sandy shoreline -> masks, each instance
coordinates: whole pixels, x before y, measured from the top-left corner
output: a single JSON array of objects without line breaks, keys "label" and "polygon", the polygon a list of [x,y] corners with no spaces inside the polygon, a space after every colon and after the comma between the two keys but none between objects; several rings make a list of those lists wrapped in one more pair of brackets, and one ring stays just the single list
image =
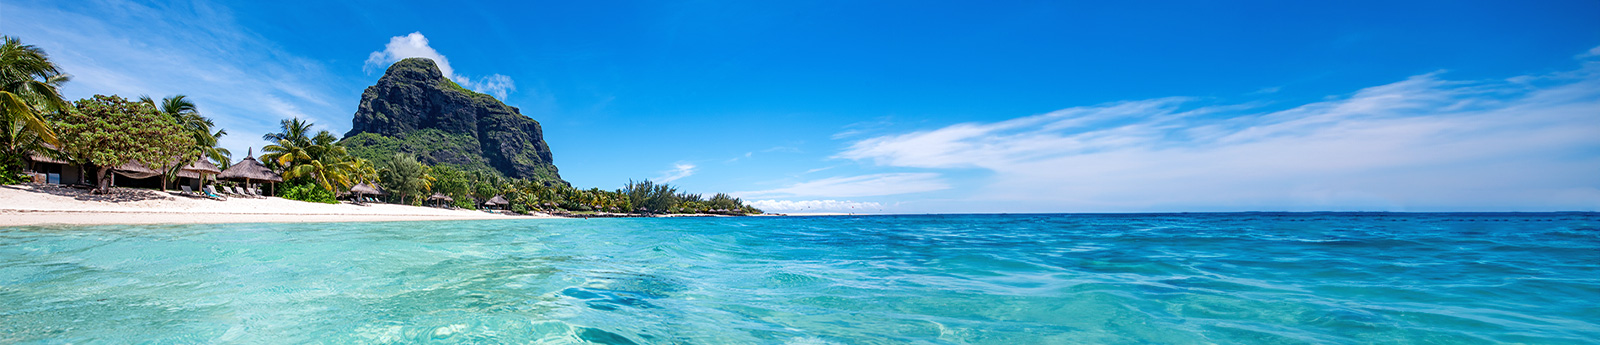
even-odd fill
[{"label": "sandy shoreline", "polygon": [[47,185],[0,185],[0,226],[53,225],[171,224],[245,223],[266,222],[298,223],[303,222],[355,222],[504,219],[555,218],[550,216],[520,216],[495,214],[471,210],[454,210],[386,204],[353,205],[349,204],[317,204],[279,198],[231,198],[224,200],[188,197],[172,192],[130,189],[120,189],[109,195],[92,195],[80,190]]}]

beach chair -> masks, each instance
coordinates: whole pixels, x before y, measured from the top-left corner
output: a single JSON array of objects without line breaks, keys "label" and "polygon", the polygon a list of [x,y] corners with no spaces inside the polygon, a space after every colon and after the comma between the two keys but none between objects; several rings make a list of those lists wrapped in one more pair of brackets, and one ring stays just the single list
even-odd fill
[{"label": "beach chair", "polygon": [[189,185],[180,185],[183,194],[188,195],[195,195],[194,191],[192,189]]},{"label": "beach chair", "polygon": [[265,198],[266,196],[262,194],[261,193],[259,189],[260,188],[253,187],[248,188],[248,189],[251,194],[255,196]]},{"label": "beach chair", "polygon": [[219,193],[211,185],[203,186],[202,191],[209,197],[215,198],[221,200],[227,199]]},{"label": "beach chair", "polygon": [[225,190],[229,190],[232,194],[240,196],[248,197],[250,196],[246,193],[242,192],[242,191],[241,187],[235,186],[231,187],[225,187]]}]

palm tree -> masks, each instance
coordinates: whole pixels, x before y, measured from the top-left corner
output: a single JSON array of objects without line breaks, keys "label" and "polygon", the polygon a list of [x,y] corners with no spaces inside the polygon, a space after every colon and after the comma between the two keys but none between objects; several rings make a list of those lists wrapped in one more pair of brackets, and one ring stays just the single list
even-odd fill
[{"label": "palm tree", "polygon": [[432,176],[430,167],[417,161],[414,156],[403,153],[397,153],[386,161],[378,172],[386,188],[393,192],[401,203],[412,203],[406,200],[408,196],[421,197],[432,189],[433,183],[438,180]]},{"label": "palm tree", "polygon": [[299,145],[304,145],[310,142],[310,138],[307,135],[310,131],[313,124],[298,118],[280,120],[281,131],[277,133],[268,133],[263,135],[263,140],[274,143],[284,140],[288,140],[293,143]]},{"label": "palm tree", "polygon": [[13,168],[20,166],[21,160],[30,152],[42,148],[42,143],[60,147],[59,140],[43,115],[68,109],[70,105],[60,94],[57,88],[70,79],[49,59],[47,54],[33,45],[23,45],[16,37],[0,36],[0,93],[0,130],[4,134],[0,139],[0,173],[8,174],[0,179],[9,179]]},{"label": "palm tree", "polygon": [[4,42],[0,46],[0,111],[5,123],[21,122],[43,141],[53,145],[60,145],[58,140],[41,113],[67,109],[71,106],[60,94],[57,88],[62,84],[70,80],[70,76],[63,74],[55,64],[50,61],[47,54],[33,45],[24,45],[16,38],[8,36],[0,36]]},{"label": "palm tree", "polygon": [[280,122],[281,132],[265,134],[263,138],[276,143],[263,148],[264,154],[260,157],[268,165],[281,170],[285,179],[303,179],[331,192],[337,193],[345,191],[356,184],[377,180],[377,170],[371,162],[350,156],[344,147],[338,143],[338,137],[326,130],[320,131],[313,136],[306,136],[314,124],[295,118]]}]

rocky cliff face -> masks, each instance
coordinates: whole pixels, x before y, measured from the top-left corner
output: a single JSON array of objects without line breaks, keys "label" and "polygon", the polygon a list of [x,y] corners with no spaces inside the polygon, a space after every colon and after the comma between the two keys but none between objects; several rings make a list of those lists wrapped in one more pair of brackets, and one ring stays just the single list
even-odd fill
[{"label": "rocky cliff face", "polygon": [[420,58],[409,58],[393,64],[376,84],[366,89],[344,142],[353,154],[371,159],[381,159],[397,152],[407,152],[430,164],[453,164],[469,169],[491,169],[509,177],[564,184],[553,162],[550,149],[544,140],[539,122],[521,114],[518,108],[508,106],[488,95],[468,90],[445,78],[432,60]]}]

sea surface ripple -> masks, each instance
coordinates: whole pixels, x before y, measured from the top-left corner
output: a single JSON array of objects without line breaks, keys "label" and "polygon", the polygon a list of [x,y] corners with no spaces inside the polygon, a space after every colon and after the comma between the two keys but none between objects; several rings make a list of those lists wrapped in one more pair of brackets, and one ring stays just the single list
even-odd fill
[{"label": "sea surface ripple", "polygon": [[1299,213],[1236,213],[1232,214],[1011,215],[508,220],[492,221],[0,228],[0,343],[277,343],[798,344],[1474,344],[1592,344],[1600,341],[1600,217],[1592,213],[1484,214]]}]

